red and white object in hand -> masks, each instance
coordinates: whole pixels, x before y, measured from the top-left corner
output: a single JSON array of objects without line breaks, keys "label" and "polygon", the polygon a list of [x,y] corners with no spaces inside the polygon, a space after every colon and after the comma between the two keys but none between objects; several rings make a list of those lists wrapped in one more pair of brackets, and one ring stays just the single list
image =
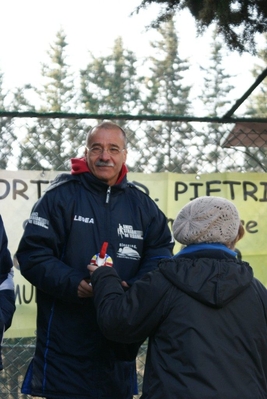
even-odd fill
[{"label": "red and white object in hand", "polygon": [[92,264],[96,266],[108,266],[112,267],[113,265],[113,261],[111,257],[106,253],[108,245],[108,242],[104,242],[99,253],[94,255],[91,260],[90,264]]}]

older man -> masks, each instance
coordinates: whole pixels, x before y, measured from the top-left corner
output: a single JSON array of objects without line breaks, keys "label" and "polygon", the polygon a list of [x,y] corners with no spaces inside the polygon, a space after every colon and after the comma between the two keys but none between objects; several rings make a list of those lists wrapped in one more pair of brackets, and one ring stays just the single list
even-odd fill
[{"label": "older man", "polygon": [[36,352],[27,372],[22,389],[23,393],[55,399],[127,399],[132,398],[134,392],[136,348],[112,343],[102,335],[97,324],[92,298],[93,293],[87,264],[96,260],[98,253],[112,263],[121,278],[124,289],[147,272],[156,268],[159,258],[171,257],[173,241],[164,215],[150,198],[127,180],[127,168],[125,164],[127,155],[125,131],[120,127],[109,120],[91,129],[87,137],[84,158],[72,160],[72,174],[60,174],[35,206],[26,227],[17,252],[21,272],[37,289],[37,337]]}]

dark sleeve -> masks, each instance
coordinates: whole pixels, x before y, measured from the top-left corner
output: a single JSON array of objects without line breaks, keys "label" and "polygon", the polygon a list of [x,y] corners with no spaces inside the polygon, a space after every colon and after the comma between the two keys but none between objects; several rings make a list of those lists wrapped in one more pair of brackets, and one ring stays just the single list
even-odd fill
[{"label": "dark sleeve", "polygon": [[256,278],[253,278],[252,283],[251,285],[257,294],[262,305],[263,310],[264,312],[266,323],[267,325],[267,290],[265,286]]},{"label": "dark sleeve", "polygon": [[166,296],[171,284],[166,280],[159,270],[149,273],[144,277],[133,284],[131,288],[125,293],[122,287],[120,278],[114,269],[109,267],[99,267],[92,275],[91,280],[94,290],[94,302],[96,307],[98,323],[103,334],[108,338],[117,342],[128,343],[144,341],[154,330],[164,315]]},{"label": "dark sleeve", "polygon": [[8,241],[6,233],[3,222],[1,216],[0,217],[0,284],[5,280],[13,265],[13,264],[10,253],[8,249]]},{"label": "dark sleeve", "polygon": [[147,273],[157,268],[160,259],[169,258],[171,257],[173,253],[174,241],[172,235],[168,226],[166,217],[164,214],[150,198],[146,198],[146,201],[144,203],[144,220],[147,216],[150,219],[146,229],[144,232],[144,248],[142,256],[139,270],[135,277],[126,282],[130,285],[132,285],[134,281],[138,280]]},{"label": "dark sleeve", "polygon": [[1,347],[4,331],[5,331],[11,326],[12,320],[15,310],[15,295],[13,290],[0,290],[0,370],[4,369],[3,368],[2,357],[2,352]]},{"label": "dark sleeve", "polygon": [[1,319],[3,322],[4,327],[5,331],[11,326],[12,320],[15,310],[15,294],[13,290],[12,290],[6,289],[8,290],[0,290],[0,303],[1,315]]},{"label": "dark sleeve", "polygon": [[[15,311],[15,295],[13,289],[0,289],[0,315],[1,323],[6,331],[11,325],[13,315]],[[10,253],[8,249],[8,241],[3,222],[3,221],[0,215],[0,285],[7,279],[13,265]],[[3,331],[3,328],[0,327],[0,331]]]},{"label": "dark sleeve", "polygon": [[34,207],[18,247],[16,255],[20,266],[21,273],[28,281],[39,289],[58,298],[68,302],[80,302],[83,300],[77,297],[77,288],[81,280],[85,277],[83,272],[69,266],[61,260],[69,229],[67,224],[71,219],[69,210],[62,201],[62,194],[59,195],[56,189],[47,193],[38,201]]}]

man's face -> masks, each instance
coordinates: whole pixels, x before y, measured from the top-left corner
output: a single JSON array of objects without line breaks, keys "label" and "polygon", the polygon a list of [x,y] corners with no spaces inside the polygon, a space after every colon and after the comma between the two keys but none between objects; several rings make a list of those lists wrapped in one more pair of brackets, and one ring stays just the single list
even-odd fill
[{"label": "man's face", "polygon": [[99,128],[94,131],[90,136],[89,141],[85,150],[85,155],[89,169],[96,177],[111,186],[115,184],[117,180],[122,167],[126,160],[127,152],[125,148],[125,142],[123,134],[117,127],[111,129]]}]

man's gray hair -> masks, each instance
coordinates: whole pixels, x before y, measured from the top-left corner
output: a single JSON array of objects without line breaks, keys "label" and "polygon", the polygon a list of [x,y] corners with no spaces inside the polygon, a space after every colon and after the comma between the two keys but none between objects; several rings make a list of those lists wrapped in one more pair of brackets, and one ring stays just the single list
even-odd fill
[{"label": "man's gray hair", "polygon": [[87,135],[86,140],[86,144],[88,145],[91,135],[97,130],[101,128],[106,129],[118,129],[122,132],[124,139],[125,143],[125,147],[126,149],[127,142],[127,138],[125,130],[120,126],[114,122],[113,121],[105,120],[104,121],[97,125],[91,128]]}]

